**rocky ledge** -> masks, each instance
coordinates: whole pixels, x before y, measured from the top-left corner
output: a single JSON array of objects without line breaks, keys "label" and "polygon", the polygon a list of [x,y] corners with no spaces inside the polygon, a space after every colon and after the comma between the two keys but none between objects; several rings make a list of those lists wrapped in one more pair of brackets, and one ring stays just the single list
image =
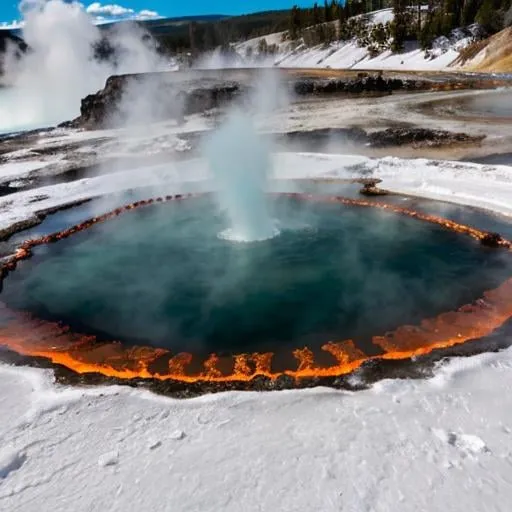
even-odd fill
[{"label": "rocky ledge", "polygon": [[474,136],[458,132],[451,132],[443,130],[436,130],[424,128],[416,128],[389,128],[384,130],[368,133],[368,144],[373,147],[386,147],[406,145],[410,145],[413,147],[437,147],[459,143],[474,143],[482,141],[485,136]]},{"label": "rocky ledge", "polygon": [[110,76],[103,89],[84,98],[81,103],[80,116],[72,121],[64,123],[60,126],[90,129],[107,128],[136,124],[140,122],[155,122],[174,119],[181,121],[185,115],[200,113],[219,107],[223,104],[240,96],[243,91],[241,84],[234,82],[225,82],[206,80],[204,84],[188,81],[181,82],[173,80],[171,73],[152,73],[150,74]]},{"label": "rocky ledge", "polygon": [[403,146],[411,146],[415,148],[432,147],[440,147],[449,145],[470,143],[475,144],[481,141],[485,137],[470,135],[465,133],[416,127],[407,127],[389,128],[370,132],[358,127],[348,128],[330,128],[305,131],[295,131],[277,135],[278,142],[290,145],[298,149],[310,151],[320,151],[324,148],[337,145],[341,146],[352,145],[373,148],[379,148]]},{"label": "rocky ledge", "polygon": [[394,73],[387,75],[380,71],[376,73],[361,72],[356,75],[339,78],[314,78],[297,80],[294,86],[295,93],[300,96],[315,94],[327,94],[334,93],[357,94],[371,93],[390,94],[394,92],[445,91],[471,89],[488,89],[510,85],[510,81],[507,77],[499,78],[494,78],[487,76],[460,74],[424,76],[411,74],[402,76],[398,76]]}]

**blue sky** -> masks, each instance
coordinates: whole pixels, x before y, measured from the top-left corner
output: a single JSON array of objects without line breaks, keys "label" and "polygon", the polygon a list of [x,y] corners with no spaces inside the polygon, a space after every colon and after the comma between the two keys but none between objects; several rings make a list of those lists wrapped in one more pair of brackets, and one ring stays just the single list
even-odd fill
[{"label": "blue sky", "polygon": [[[80,0],[91,15],[99,19],[112,19],[114,12],[116,17],[131,18],[151,18],[157,15],[167,17],[203,14],[240,14],[257,11],[289,8],[293,5],[311,5],[312,1],[304,0],[197,0],[191,2],[172,0],[105,0],[98,2],[91,0]],[[10,22],[21,19],[18,8],[19,0],[0,0],[0,22]],[[42,0],[28,0],[33,2]]]}]

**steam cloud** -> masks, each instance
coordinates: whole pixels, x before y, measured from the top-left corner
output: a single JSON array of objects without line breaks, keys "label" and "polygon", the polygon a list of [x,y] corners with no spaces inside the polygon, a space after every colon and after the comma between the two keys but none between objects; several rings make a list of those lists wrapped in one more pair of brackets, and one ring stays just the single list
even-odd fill
[{"label": "steam cloud", "polygon": [[30,49],[20,60],[16,59],[13,51],[7,53],[5,61],[5,75],[2,80],[10,87],[2,92],[0,99],[0,131],[4,131],[55,124],[76,117],[79,112],[80,100],[87,95],[103,87],[106,79],[112,74],[139,73],[159,70],[169,66],[159,55],[154,45],[144,38],[143,30],[136,25],[124,24],[116,26],[109,34],[109,42],[115,50],[115,59],[98,60],[95,50],[102,39],[102,34],[81,3],[66,3],[62,0],[23,0],[19,7],[24,16],[23,36]]}]

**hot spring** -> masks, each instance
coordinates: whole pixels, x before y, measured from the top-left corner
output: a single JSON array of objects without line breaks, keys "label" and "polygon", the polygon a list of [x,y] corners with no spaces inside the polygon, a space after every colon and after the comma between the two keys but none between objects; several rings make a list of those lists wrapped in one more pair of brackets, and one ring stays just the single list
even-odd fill
[{"label": "hot spring", "polygon": [[[120,377],[146,377],[197,380],[248,380],[259,374],[272,378],[284,373],[299,376],[345,374],[370,358],[402,358],[486,335],[512,315],[508,278],[512,269],[508,252],[486,247],[462,230],[446,229],[439,218],[415,213],[392,205],[390,211],[380,203],[346,200],[323,195],[273,194],[265,197],[270,216],[279,228],[279,236],[244,244],[218,236],[231,226],[228,214],[219,210],[211,194],[190,197],[178,196],[168,201],[143,202],[60,235],[28,248],[33,257],[19,261],[16,269],[3,280],[2,300],[7,306],[1,335],[7,346],[30,355],[42,355],[82,373],[95,372]],[[73,210],[55,215],[64,220]]]},{"label": "hot spring", "polygon": [[[3,344],[20,354],[47,358],[80,374],[97,374],[118,378],[140,378],[176,382],[183,386],[212,384],[249,389],[264,378],[268,389],[283,377],[290,388],[312,379],[337,378],[375,361],[403,360],[487,336],[512,317],[511,243],[493,232],[495,225],[507,236],[511,226],[469,209],[450,208],[436,203],[406,208],[407,198],[350,199],[333,192],[333,185],[312,181],[278,186],[273,180],[271,148],[260,138],[249,116],[234,111],[205,143],[203,149],[212,179],[205,187],[212,192],[161,197],[130,202],[121,200],[113,211],[80,222],[80,208],[58,213],[41,226],[43,235],[22,243],[15,256],[4,263],[0,336]],[[438,215],[440,210],[450,212],[451,220]]]}]

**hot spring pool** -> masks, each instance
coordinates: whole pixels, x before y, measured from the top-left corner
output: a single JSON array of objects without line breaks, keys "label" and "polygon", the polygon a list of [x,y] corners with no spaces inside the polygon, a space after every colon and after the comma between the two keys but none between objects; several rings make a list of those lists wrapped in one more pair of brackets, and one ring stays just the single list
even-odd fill
[{"label": "hot spring pool", "polygon": [[287,353],[298,347],[307,346],[314,350],[331,341],[352,339],[365,354],[380,353],[371,338],[406,324],[413,324],[471,302],[509,277],[512,267],[507,253],[483,247],[471,238],[395,213],[320,201],[312,202],[281,196],[270,200],[270,210],[281,235],[262,242],[237,243],[218,237],[228,224],[208,196],[159,204],[133,210],[53,244],[37,247],[32,258],[22,262],[4,281],[1,299],[12,309],[31,313],[35,318],[66,323],[73,331],[97,336],[102,341],[119,340],[124,344],[160,347],[174,354],[187,352],[204,357],[211,353],[228,354],[259,352]]},{"label": "hot spring pool", "polygon": [[465,95],[459,98],[455,97],[447,99],[437,100],[432,101],[430,104],[436,108],[440,108],[440,112],[450,116],[484,118],[488,120],[494,119],[504,121],[512,117],[512,90],[508,88],[506,89],[491,90],[472,95]]}]

